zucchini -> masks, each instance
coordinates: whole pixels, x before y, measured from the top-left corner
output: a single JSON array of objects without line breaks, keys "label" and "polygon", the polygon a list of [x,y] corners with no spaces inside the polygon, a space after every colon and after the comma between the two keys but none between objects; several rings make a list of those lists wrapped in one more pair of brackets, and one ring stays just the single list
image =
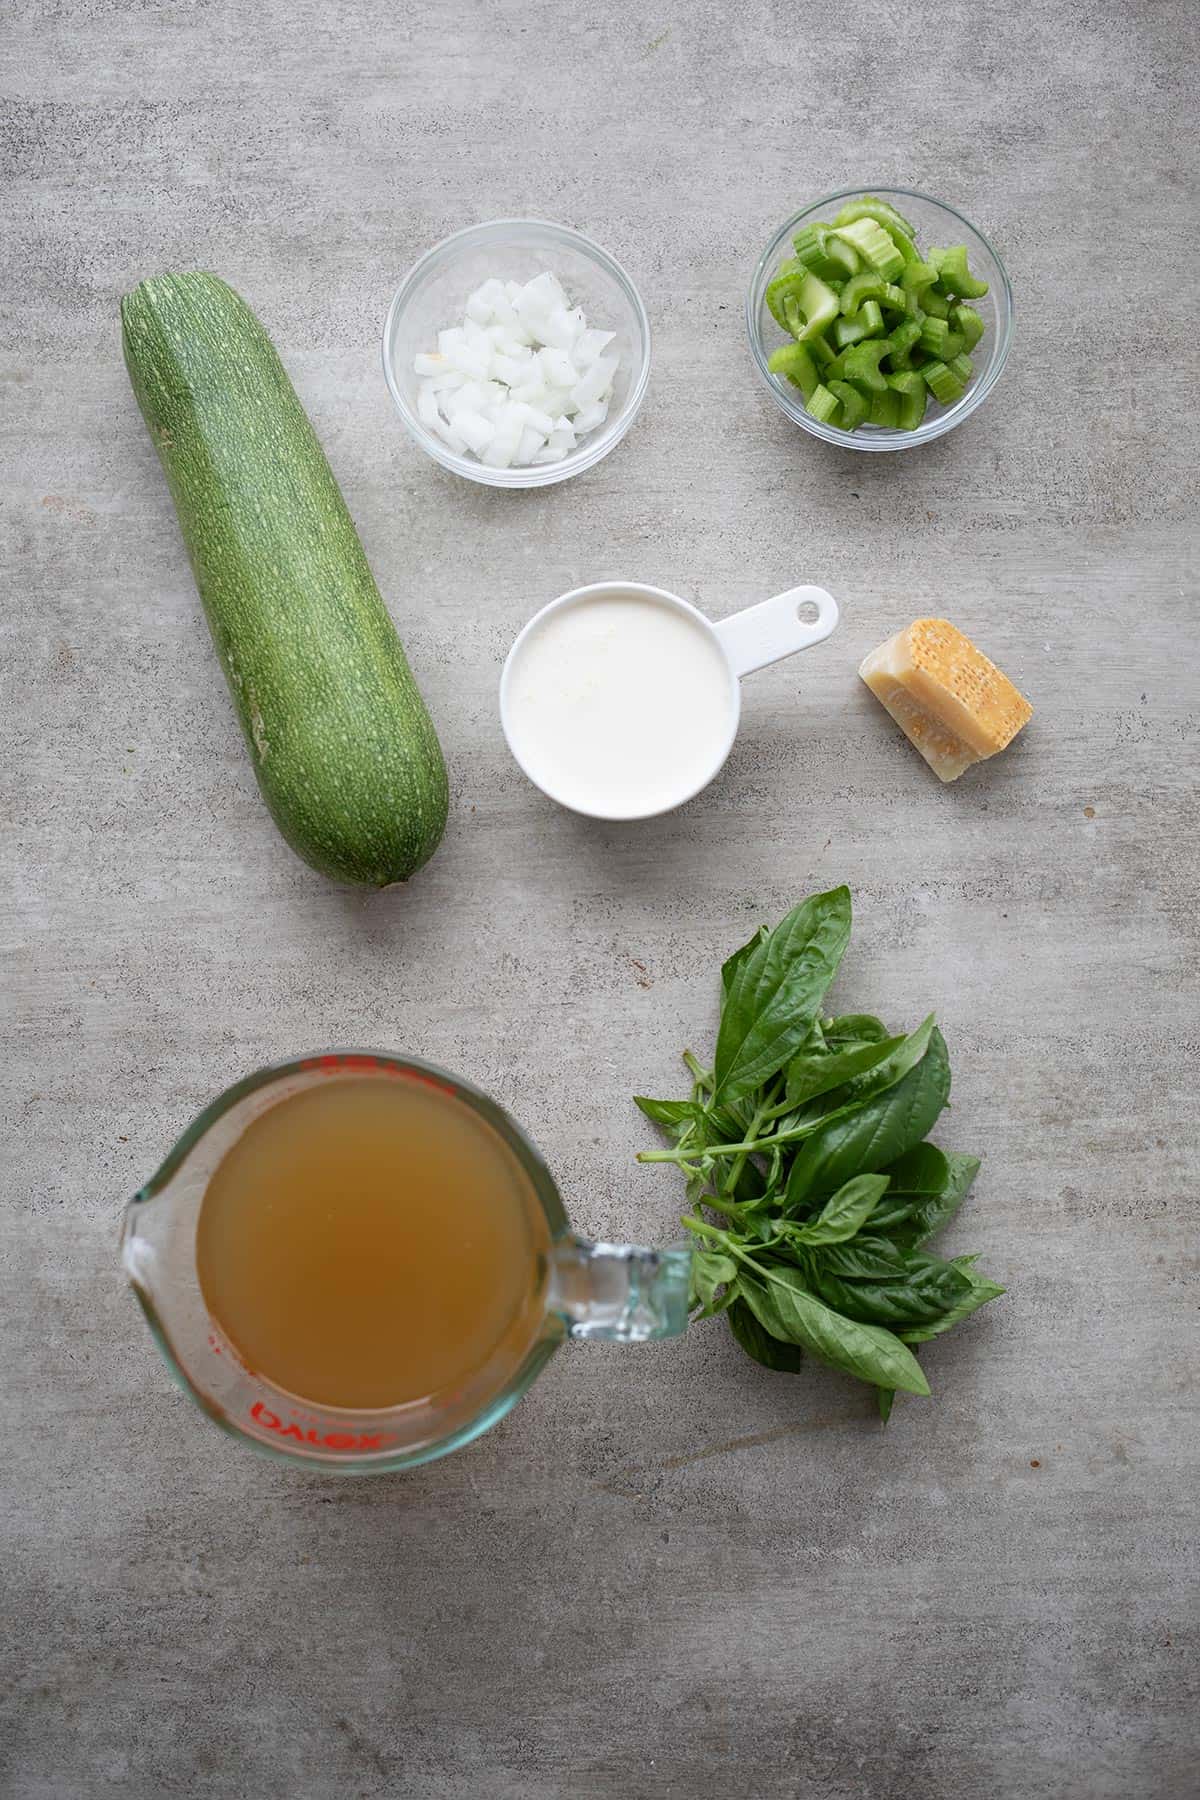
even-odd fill
[{"label": "zucchini", "polygon": [[211,274],[186,273],[145,280],[120,303],[124,354],[133,389],[166,475],[197,584],[266,803],[285,840],[310,866],[335,879],[379,887],[408,878],[431,856],[442,836],[448,807],[447,777],[438,740],[328,462],[270,340],[251,310],[227,284]]}]

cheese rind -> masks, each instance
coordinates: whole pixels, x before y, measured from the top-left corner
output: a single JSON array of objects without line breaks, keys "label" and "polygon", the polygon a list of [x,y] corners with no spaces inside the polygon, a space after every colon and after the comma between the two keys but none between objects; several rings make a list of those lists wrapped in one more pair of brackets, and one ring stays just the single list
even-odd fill
[{"label": "cheese rind", "polygon": [[947,620],[919,619],[869,655],[860,666],[859,674],[941,780],[953,781],[968,767],[1003,750],[1032,715],[1032,708],[1005,675]]}]

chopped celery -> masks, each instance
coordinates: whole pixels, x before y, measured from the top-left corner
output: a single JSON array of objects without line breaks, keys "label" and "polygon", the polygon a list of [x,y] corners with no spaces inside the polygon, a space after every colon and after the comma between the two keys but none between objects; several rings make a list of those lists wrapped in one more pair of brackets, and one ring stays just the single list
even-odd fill
[{"label": "chopped celery", "polygon": [[849,432],[863,426],[911,432],[920,424],[931,397],[946,406],[960,398],[975,375],[970,353],[986,333],[986,318],[965,302],[989,291],[969,270],[965,245],[918,251],[913,227],[890,204],[870,194],[844,204],[832,222],[813,220],[794,235],[795,255],[782,262],[764,291],[767,307],[791,340],[769,355],[769,371],[798,389],[812,418]]},{"label": "chopped celery", "polygon": [[898,323],[889,334],[888,341],[892,357],[911,350],[921,337],[924,322],[916,318],[908,317]]},{"label": "chopped celery", "polygon": [[840,304],[842,315],[851,318],[865,301],[874,300],[891,308],[903,310],[906,304],[903,290],[885,281],[882,277],[868,271],[858,274],[847,281],[841,293]]},{"label": "chopped celery", "polygon": [[988,284],[971,276],[968,268],[966,246],[958,245],[947,248],[930,248],[929,259],[938,270],[939,285],[944,293],[970,298],[981,297],[989,292]]},{"label": "chopped celery", "polygon": [[784,304],[788,298],[797,294],[805,271],[804,266],[792,258],[782,265],[766,288],[765,295],[766,304],[779,325],[785,330],[789,330],[784,311]]},{"label": "chopped celery", "polygon": [[905,265],[902,254],[886,231],[871,218],[861,218],[847,225],[835,227],[836,235],[853,247],[867,266],[892,283],[899,277]]},{"label": "chopped celery", "polygon": [[868,336],[866,324],[860,319],[838,319],[833,330],[834,339],[840,350],[844,350]]},{"label": "chopped celery", "polygon": [[887,337],[862,342],[852,348],[846,356],[844,366],[846,379],[873,392],[881,392],[887,387],[887,379],[879,366],[881,359],[889,353],[890,345]]},{"label": "chopped celery", "polygon": [[784,306],[787,327],[798,340],[802,340],[821,331],[838,316],[839,306],[837,294],[816,276],[807,271],[800,279],[800,285],[794,294],[788,296]]},{"label": "chopped celery", "polygon": [[813,394],[808,400],[806,410],[815,418],[824,423],[837,425],[840,421],[840,404],[835,395],[822,385],[818,385]]},{"label": "chopped celery", "polygon": [[922,261],[918,261],[905,266],[900,279],[900,285],[905,295],[907,310],[914,315],[924,309],[925,302],[922,297],[923,291],[933,286],[937,279],[937,272],[933,265]]},{"label": "chopped celery", "polygon": [[855,317],[850,319],[838,319],[834,326],[834,340],[843,348],[867,338],[879,335],[883,332],[883,319],[881,310],[877,301],[868,300],[859,308]]},{"label": "chopped celery", "polygon": [[917,340],[923,348],[931,352],[937,357],[943,357],[946,341],[951,335],[951,329],[947,321],[937,317],[926,317],[919,332]]},{"label": "chopped celery", "polygon": [[797,260],[823,280],[843,280],[857,271],[861,265],[853,248],[833,235],[832,226],[815,222],[797,233],[793,241]]},{"label": "chopped celery", "polygon": [[868,410],[867,402],[857,389],[844,380],[833,379],[829,384],[829,389],[841,403],[842,415],[839,422],[843,430],[852,431],[866,419]]},{"label": "chopped celery", "polygon": [[888,377],[888,386],[898,396],[899,404],[898,428],[902,430],[913,430],[920,424],[926,408],[927,392],[923,376],[915,371],[901,371]]},{"label": "chopped celery", "polygon": [[963,347],[966,352],[970,352],[984,335],[985,327],[984,321],[977,310],[962,304],[952,307],[949,320],[963,338]]},{"label": "chopped celery", "polygon": [[794,342],[779,347],[769,358],[768,367],[774,373],[782,375],[799,388],[806,402],[820,383],[816,365],[808,347],[804,344]]},{"label": "chopped celery", "polygon": [[944,362],[936,361],[927,365],[920,373],[930,390],[941,404],[949,404],[960,398],[965,390],[965,385]]},{"label": "chopped celery", "polygon": [[888,203],[868,194],[847,203],[836,215],[834,223],[838,226],[849,224],[863,218],[869,218],[887,229],[897,228],[910,238],[916,238],[916,228]]}]

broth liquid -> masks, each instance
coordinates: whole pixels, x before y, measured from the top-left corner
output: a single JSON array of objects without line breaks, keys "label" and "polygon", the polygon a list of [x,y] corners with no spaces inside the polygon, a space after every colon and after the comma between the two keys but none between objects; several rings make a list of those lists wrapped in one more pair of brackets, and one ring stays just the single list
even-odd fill
[{"label": "broth liquid", "polygon": [[374,1409],[436,1399],[487,1374],[497,1392],[517,1368],[541,1329],[540,1293],[549,1234],[530,1179],[507,1144],[460,1099],[417,1077],[334,1075],[275,1104],[251,1123],[215,1169],[202,1202],[197,1229],[198,1276],[207,1309],[250,1369],[297,1397],[337,1409]]}]

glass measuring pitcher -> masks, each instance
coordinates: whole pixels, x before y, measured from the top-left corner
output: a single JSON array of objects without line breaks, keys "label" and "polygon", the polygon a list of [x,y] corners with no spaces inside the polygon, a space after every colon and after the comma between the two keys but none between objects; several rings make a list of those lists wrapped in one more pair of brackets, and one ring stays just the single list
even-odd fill
[{"label": "glass measuring pitcher", "polygon": [[[126,1210],[122,1236],[122,1263],[174,1378],[216,1424],[266,1454],[342,1473],[387,1471],[423,1463],[466,1444],[505,1415],[532,1383],[555,1348],[569,1336],[633,1343],[677,1335],[686,1329],[690,1251],[684,1244],[661,1250],[586,1241],[571,1232],[557,1186],[535,1146],[497,1104],[472,1085],[417,1059],[341,1050],[268,1067],[231,1086],[198,1116]],[[530,1214],[530,1299],[491,1354],[450,1389],[397,1405],[349,1408],[311,1401],[281,1386],[252,1366],[209,1308],[202,1288],[197,1246],[201,1210],[213,1176],[250,1127],[277,1105],[330,1082],[380,1081],[421,1085],[468,1112],[473,1125],[492,1133],[521,1171],[520,1191]],[[446,1238],[452,1250],[454,1219],[450,1214]]]}]

